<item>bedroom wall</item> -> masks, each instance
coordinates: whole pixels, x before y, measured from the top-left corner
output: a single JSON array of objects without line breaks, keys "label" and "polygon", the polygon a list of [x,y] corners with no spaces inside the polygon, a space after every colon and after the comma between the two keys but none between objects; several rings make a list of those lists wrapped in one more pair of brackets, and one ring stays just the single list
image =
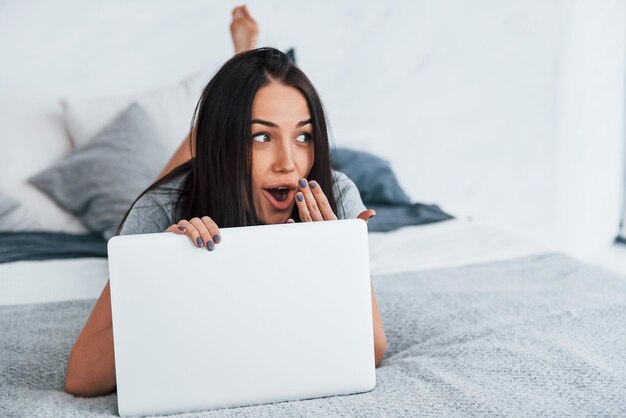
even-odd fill
[{"label": "bedroom wall", "polygon": [[[581,254],[610,241],[617,227],[622,187],[625,9],[622,1],[462,1],[428,2],[392,1],[364,3],[355,0],[310,2],[273,0],[247,3],[262,28],[260,43],[284,49],[295,46],[298,62],[318,87],[328,110],[336,143],[367,147],[391,160],[403,185],[415,201],[435,202],[455,215],[506,229],[547,245]],[[6,116],[19,111],[23,120],[42,118],[43,102],[48,119],[57,116],[56,98],[60,96],[84,97],[140,91],[177,81],[199,70],[208,76],[232,53],[228,30],[231,2],[107,1],[22,2],[10,0],[0,3],[0,81],[5,119],[0,122],[0,143],[5,150],[22,141],[32,142]],[[38,164],[19,169],[14,183],[47,164],[43,155]],[[3,153],[3,164],[16,166],[26,153]],[[10,105],[11,97],[20,97],[18,110]],[[11,187],[11,178],[4,178],[2,187]],[[58,147],[48,155],[66,153]],[[31,107],[33,115],[21,112]]]},{"label": "bedroom wall", "polygon": [[562,56],[558,93],[556,207],[556,235],[560,248],[583,257],[593,256],[607,249],[617,234],[624,190],[624,115],[626,67],[625,63],[626,41],[625,23],[626,17],[626,4],[622,1],[607,1],[598,2],[582,1],[567,3],[563,9]]}]

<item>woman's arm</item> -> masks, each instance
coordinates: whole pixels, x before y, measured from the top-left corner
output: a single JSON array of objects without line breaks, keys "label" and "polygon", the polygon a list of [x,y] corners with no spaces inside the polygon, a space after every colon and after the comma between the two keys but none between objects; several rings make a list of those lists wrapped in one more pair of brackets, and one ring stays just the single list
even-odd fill
[{"label": "woman's arm", "polygon": [[[179,165],[182,164],[192,158],[192,149],[190,141],[190,135],[188,134],[164,168],[157,178],[161,178],[172,170]],[[195,129],[193,132],[194,139],[195,137]]]},{"label": "woman's arm", "polygon": [[[73,395],[87,397],[105,395],[115,391],[116,381],[110,294],[110,286],[108,281],[86,323],[74,344],[69,355],[65,380],[65,391]],[[174,168],[190,159],[192,154],[190,138],[188,134],[157,178],[162,177]],[[193,134],[195,139],[195,130]]]},{"label": "woman's arm", "polygon": [[68,360],[65,381],[65,391],[77,396],[89,397],[109,394],[115,390],[116,382],[112,324],[109,284],[108,281],[105,287],[94,307],[84,327],[71,350]]},{"label": "woman's arm", "polygon": [[373,286],[371,290],[372,304],[373,322],[374,340],[375,362],[375,366],[378,367],[381,362],[385,352],[387,343],[382,321],[377,303],[374,292]]}]

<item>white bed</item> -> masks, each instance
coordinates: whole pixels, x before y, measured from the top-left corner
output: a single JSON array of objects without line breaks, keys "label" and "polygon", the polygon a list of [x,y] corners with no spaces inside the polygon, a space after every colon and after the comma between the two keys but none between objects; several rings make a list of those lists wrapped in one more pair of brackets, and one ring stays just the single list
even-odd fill
[{"label": "white bed", "polygon": [[[528,242],[503,231],[466,221],[450,220],[433,224],[405,227],[392,232],[369,234],[370,260],[370,267],[372,275],[450,267],[515,258],[546,251],[538,245]],[[37,261],[22,261],[0,264],[0,305],[43,303],[97,298],[108,278],[108,268],[106,258],[80,258],[76,259]]]},{"label": "white bed", "polygon": [[[296,416],[621,416],[626,409],[626,383],[623,353],[626,347],[623,319],[626,314],[626,282],[620,276],[516,238],[507,233],[467,221],[451,220],[427,225],[406,227],[387,233],[369,234],[372,278],[389,343],[381,367],[376,370],[377,387],[371,392],[360,394],[202,412],[197,416],[218,417],[257,416],[261,417]],[[0,343],[0,415],[23,416],[90,416],[113,417],[118,415],[116,394],[90,399],[75,398],[62,391],[68,353],[107,278],[107,263],[105,257],[34,262],[11,262],[0,265],[0,329],[4,330]]]}]

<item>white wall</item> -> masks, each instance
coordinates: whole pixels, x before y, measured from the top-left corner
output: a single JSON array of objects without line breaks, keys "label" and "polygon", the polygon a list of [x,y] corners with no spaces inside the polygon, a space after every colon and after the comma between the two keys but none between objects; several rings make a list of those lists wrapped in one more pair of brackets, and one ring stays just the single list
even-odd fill
[{"label": "white wall", "polygon": [[[625,38],[624,33],[625,5],[619,0],[477,1],[341,1],[301,2],[269,0],[248,2],[261,27],[261,43],[283,48],[295,46],[298,61],[317,86],[325,102],[338,145],[359,137],[373,140],[373,150],[391,160],[405,188],[415,200],[437,203],[452,213],[500,227],[579,254],[611,240],[617,228],[622,188]],[[232,52],[228,32],[229,14],[234,2],[195,0],[174,3],[162,0],[30,2],[7,0],[0,5],[0,87],[3,97],[20,96],[21,108],[30,99],[52,103],[59,95],[86,96],[137,91],[176,81],[199,69],[210,75]],[[14,125],[0,119],[0,131]]]},{"label": "white wall", "polygon": [[617,233],[624,189],[624,113],[626,68],[625,64],[626,40],[625,22],[626,7],[623,1],[606,1],[599,2],[577,1],[564,2],[561,75],[559,86],[558,107],[556,232],[559,247],[580,256],[586,257],[608,246]]}]

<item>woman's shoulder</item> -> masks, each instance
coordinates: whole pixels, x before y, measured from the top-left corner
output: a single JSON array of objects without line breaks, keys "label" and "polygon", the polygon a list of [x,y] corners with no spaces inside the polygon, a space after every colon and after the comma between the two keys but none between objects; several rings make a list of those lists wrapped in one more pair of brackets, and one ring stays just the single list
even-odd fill
[{"label": "woman's shoulder", "polygon": [[355,218],[366,209],[362,201],[359,190],[353,181],[348,176],[341,172],[336,170],[331,170],[331,174],[333,179],[333,195],[337,204],[337,217],[340,219],[351,219]]},{"label": "woman's shoulder", "polygon": [[188,178],[188,173],[184,173],[165,182],[143,194],[133,205],[118,235],[140,234],[147,233],[162,232],[173,224],[184,182]]}]

